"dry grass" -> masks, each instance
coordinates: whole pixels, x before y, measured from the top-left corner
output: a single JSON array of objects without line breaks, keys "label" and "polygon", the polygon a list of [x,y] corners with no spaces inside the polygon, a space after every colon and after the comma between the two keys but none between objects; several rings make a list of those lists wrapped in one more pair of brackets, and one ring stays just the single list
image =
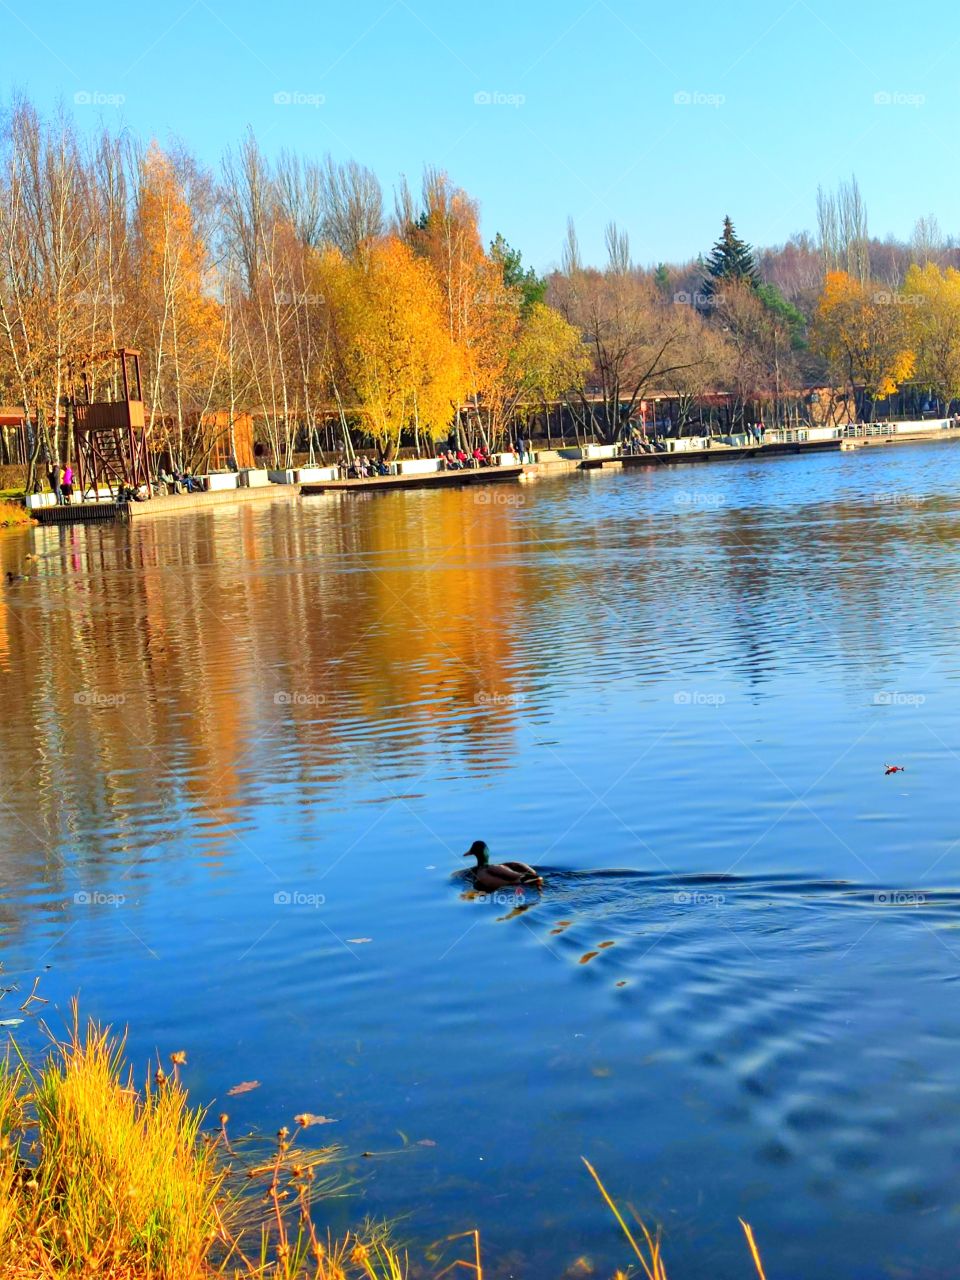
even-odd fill
[{"label": "dry grass", "polygon": [[25,507],[19,504],[5,501],[0,498],[0,528],[24,527],[31,525],[31,517]]}]

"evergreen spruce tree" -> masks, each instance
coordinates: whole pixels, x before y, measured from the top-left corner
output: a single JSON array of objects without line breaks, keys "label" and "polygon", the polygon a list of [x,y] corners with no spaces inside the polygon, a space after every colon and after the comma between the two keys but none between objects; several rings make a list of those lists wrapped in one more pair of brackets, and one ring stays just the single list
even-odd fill
[{"label": "evergreen spruce tree", "polygon": [[756,289],[761,282],[751,246],[737,236],[731,218],[727,215],[724,219],[722,235],[714,246],[706,263],[706,275],[704,279],[704,291],[710,297],[727,282],[738,281]]}]

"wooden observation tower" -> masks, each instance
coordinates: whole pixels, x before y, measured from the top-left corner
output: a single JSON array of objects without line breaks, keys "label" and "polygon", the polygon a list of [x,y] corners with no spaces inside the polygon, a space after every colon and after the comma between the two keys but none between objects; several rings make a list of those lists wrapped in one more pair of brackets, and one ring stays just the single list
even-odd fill
[{"label": "wooden observation tower", "polygon": [[[149,498],[151,490],[144,408],[141,386],[139,351],[122,348],[97,354],[86,361],[73,385],[71,395],[78,485],[81,501],[102,496],[104,490],[115,499],[123,489],[138,491]],[[93,399],[93,394],[110,397]]]}]

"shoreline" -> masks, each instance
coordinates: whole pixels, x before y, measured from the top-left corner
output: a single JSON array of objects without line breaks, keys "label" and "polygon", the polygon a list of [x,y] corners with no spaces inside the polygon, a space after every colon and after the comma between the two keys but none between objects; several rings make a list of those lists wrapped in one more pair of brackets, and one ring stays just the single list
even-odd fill
[{"label": "shoreline", "polygon": [[[912,424],[877,424],[873,434],[773,440],[761,443],[702,445],[653,453],[617,453],[619,446],[597,445],[535,450],[535,462],[476,470],[429,472],[415,475],[372,477],[365,479],[272,483],[156,497],[142,503],[93,502],[37,508],[31,513],[39,525],[71,525],[80,523],[116,523],[200,511],[225,505],[316,496],[394,492],[520,482],[577,472],[617,468],[626,470],[793,458],[809,453],[855,452],[884,445],[960,443],[960,427],[932,427],[928,429],[909,429]],[[896,426],[908,425],[908,431],[896,432]],[[698,437],[681,437],[683,441],[699,441]]]}]

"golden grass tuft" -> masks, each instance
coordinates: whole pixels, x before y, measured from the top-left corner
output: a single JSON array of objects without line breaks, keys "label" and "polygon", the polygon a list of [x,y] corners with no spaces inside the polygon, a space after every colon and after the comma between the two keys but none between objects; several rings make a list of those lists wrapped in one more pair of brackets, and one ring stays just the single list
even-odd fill
[{"label": "golden grass tuft", "polygon": [[31,517],[25,506],[10,502],[0,500],[0,528],[25,527],[31,525]]}]

